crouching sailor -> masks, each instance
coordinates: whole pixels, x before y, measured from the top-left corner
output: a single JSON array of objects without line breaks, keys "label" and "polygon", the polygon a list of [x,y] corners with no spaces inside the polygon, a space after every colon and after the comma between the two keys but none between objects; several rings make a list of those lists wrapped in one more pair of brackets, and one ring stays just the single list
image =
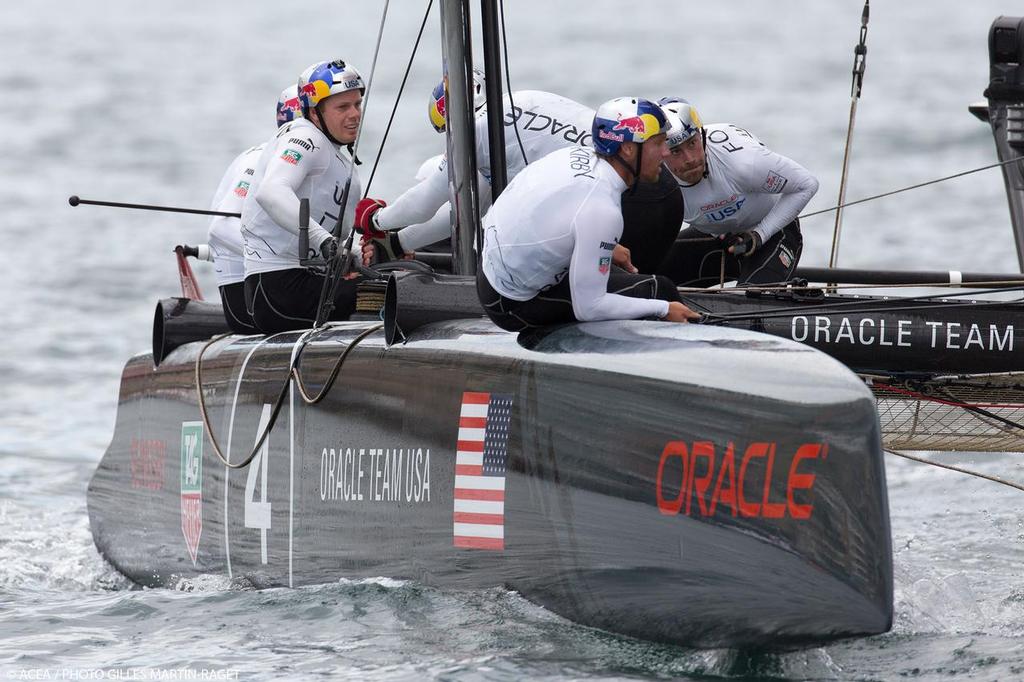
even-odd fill
[{"label": "crouching sailor", "polygon": [[[364,265],[378,255],[393,260],[428,245],[450,237],[449,210],[443,208],[449,198],[449,184],[446,160],[434,167],[434,171],[418,184],[404,193],[390,206],[379,200],[365,199],[360,202],[356,220],[357,227],[366,237],[363,244],[372,244],[375,251],[364,250]],[[506,146],[505,153],[507,178],[510,182],[524,167],[555,150],[588,143],[590,126],[595,112],[591,108],[569,99],[544,91],[524,90],[504,95],[503,103]],[[474,72],[474,91],[476,155],[479,178],[478,187],[482,213],[490,203],[490,186],[492,170],[488,140],[484,74]],[[443,81],[433,89],[428,110],[429,121],[440,134],[446,130],[446,92]]]},{"label": "crouching sailor", "polygon": [[477,276],[478,295],[487,313],[496,324],[510,332],[563,322],[654,317],[681,323],[698,316],[681,302],[675,286],[664,277],[636,274],[625,249],[617,244],[623,230],[621,195],[633,182],[657,180],[661,164],[667,154],[664,113],[657,104],[638,98],[617,98],[600,106],[592,122],[593,149],[580,146],[557,150],[521,170],[485,215],[482,264]]},{"label": "crouching sailor", "polygon": [[[215,271],[225,317],[231,330],[238,334],[255,334],[259,332],[246,305],[244,289],[245,270],[240,218],[216,215],[210,222],[208,241],[213,258]],[[211,210],[232,213],[240,213],[253,181],[256,167],[265,145],[261,144],[244,151],[235,158],[223,176],[211,204]],[[293,84],[282,92],[277,103],[276,116],[278,128],[293,120],[298,110],[297,86]]]},{"label": "crouching sailor", "polygon": [[[315,320],[324,276],[301,267],[298,239],[300,197],[310,199],[309,254],[300,255],[304,258],[322,254],[326,260],[338,249],[330,230],[336,224],[347,180],[352,177],[344,223],[351,227],[357,197],[362,193],[352,161],[340,150],[355,143],[360,122],[364,83],[357,69],[340,60],[315,64],[304,71],[298,82],[298,93],[303,116],[281,127],[274,139],[267,143],[258,164],[242,210],[242,232],[245,248],[245,300],[260,331],[267,334],[311,327]],[[339,284],[331,320],[346,320],[355,308],[356,280],[345,280]]]},{"label": "crouching sailor", "polygon": [[664,98],[658,102],[670,113],[677,115],[682,129],[669,132],[670,155],[666,164],[677,178],[684,201],[685,219],[691,226],[682,232],[658,271],[669,276],[677,285],[708,286],[720,282],[723,265],[726,279],[735,279],[744,284],[784,283],[792,277],[802,250],[802,237],[797,216],[818,190],[818,182],[806,169],[790,159],[772,151],[746,130],[730,124],[702,125],[695,108],[683,99]]}]

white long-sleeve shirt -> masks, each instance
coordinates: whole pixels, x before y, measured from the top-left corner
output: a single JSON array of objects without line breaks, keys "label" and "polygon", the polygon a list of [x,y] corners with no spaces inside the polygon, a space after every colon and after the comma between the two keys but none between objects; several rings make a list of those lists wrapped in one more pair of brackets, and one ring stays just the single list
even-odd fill
[{"label": "white long-sleeve shirt", "polygon": [[[594,110],[572,100],[547,92],[526,90],[513,93],[514,110],[507,95],[504,99],[504,115],[507,177],[510,182],[530,162],[540,159],[554,150],[580,144],[589,145]],[[415,236],[400,234],[402,245],[408,251],[450,236],[450,228],[440,220],[434,220],[440,208],[449,201],[447,162],[443,159],[427,177],[375,214],[376,226],[386,231],[429,222],[432,228],[420,227]],[[480,184],[481,212],[486,211],[489,205],[489,187],[491,175],[491,165],[487,131],[486,109],[482,109],[475,118],[476,154],[478,171],[485,182]]]},{"label": "white long-sleeve shirt", "polygon": [[608,162],[599,158],[592,149],[578,146],[558,150],[531,164],[510,183],[485,216],[482,269],[491,286],[500,294],[513,300],[527,301],[569,276],[574,315],[579,320],[629,319],[667,315],[669,303],[663,300],[636,298],[607,293],[612,253],[622,233],[621,195],[628,187]]},{"label": "white long-sleeve shirt", "polygon": [[[210,220],[208,242],[212,254],[218,287],[243,282],[245,275],[240,218],[216,216]],[[211,202],[211,210],[225,212],[240,213],[245,199],[249,192],[255,172],[255,168],[264,145],[259,145],[242,152],[231,163],[222,178]]]},{"label": "white long-sleeve shirt", "polygon": [[706,152],[708,176],[690,187],[679,181],[684,200],[684,220],[707,234],[722,235],[753,231],[766,241],[795,219],[818,190],[818,181],[804,168],[790,159],[772,151],[748,131],[731,124],[706,125]]},{"label": "white long-sleeve shirt", "polygon": [[309,255],[316,255],[321,243],[327,239],[336,222],[346,182],[351,174],[352,180],[345,212],[343,236],[347,234],[353,222],[356,202],[361,195],[361,184],[350,159],[307,119],[297,119],[280,128],[275,137],[265,145],[255,171],[253,182],[242,208],[242,231],[245,247],[245,274],[282,270],[300,267],[298,249],[298,230],[300,197],[310,200]]}]

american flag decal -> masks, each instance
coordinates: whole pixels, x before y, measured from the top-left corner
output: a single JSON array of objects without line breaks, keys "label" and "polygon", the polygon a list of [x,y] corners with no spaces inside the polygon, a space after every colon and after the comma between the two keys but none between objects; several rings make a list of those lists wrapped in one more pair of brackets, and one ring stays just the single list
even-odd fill
[{"label": "american flag decal", "polygon": [[464,392],[461,408],[456,455],[453,528],[454,546],[464,548],[504,550],[504,499],[507,452],[512,403],[512,395],[474,392]]}]

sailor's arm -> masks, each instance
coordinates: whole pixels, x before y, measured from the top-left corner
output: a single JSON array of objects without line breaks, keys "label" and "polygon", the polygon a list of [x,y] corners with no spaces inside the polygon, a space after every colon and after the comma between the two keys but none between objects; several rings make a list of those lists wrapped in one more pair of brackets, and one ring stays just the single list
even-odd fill
[{"label": "sailor's arm", "polygon": [[575,242],[568,272],[574,316],[581,321],[616,319],[634,319],[653,316],[664,317],[669,314],[669,301],[654,299],[635,298],[607,292],[613,249],[622,231],[622,217],[620,212],[607,207],[585,208],[574,219]]},{"label": "sailor's arm", "polygon": [[756,232],[764,243],[796,218],[817,191],[819,186],[818,180],[799,164],[788,158],[763,147],[752,166],[746,181],[746,190],[751,193],[780,194],[780,198],[774,207],[751,231]]},{"label": "sailor's arm", "polygon": [[443,162],[423,180],[398,197],[393,203],[373,213],[373,227],[384,231],[398,229],[408,226],[430,221],[440,207],[449,201],[447,165]]},{"label": "sailor's arm", "polygon": [[[298,230],[300,200],[296,193],[308,175],[324,172],[330,162],[329,156],[325,161],[323,151],[333,155],[333,149],[317,149],[313,153],[285,142],[283,137],[278,143],[274,156],[268,163],[264,176],[254,197],[258,204],[274,221],[277,225],[297,236]],[[311,216],[309,227],[309,244],[317,248],[332,235]]]},{"label": "sailor's arm", "polygon": [[430,220],[403,228],[397,234],[400,243],[404,252],[412,252],[451,237],[450,205],[446,202]]},{"label": "sailor's arm", "polygon": [[[399,240],[405,252],[412,252],[451,237],[451,210],[450,203],[446,201],[428,221],[403,228],[398,233]],[[478,176],[479,199],[481,215],[485,214],[489,207],[491,198],[489,185]]]}]

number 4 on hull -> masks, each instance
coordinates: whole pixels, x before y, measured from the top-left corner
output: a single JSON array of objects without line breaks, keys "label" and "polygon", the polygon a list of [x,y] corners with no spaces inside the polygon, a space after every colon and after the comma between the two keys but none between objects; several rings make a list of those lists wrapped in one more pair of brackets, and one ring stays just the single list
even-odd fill
[{"label": "number 4 on hull", "polygon": [[[254,459],[249,465],[245,489],[244,520],[245,527],[259,529],[260,533],[261,559],[262,564],[268,564],[267,549],[267,534],[271,526],[271,504],[267,497],[268,466],[269,454],[269,433]],[[270,422],[271,410],[271,404],[264,404],[256,434],[255,444]],[[255,499],[256,492],[257,478],[260,479],[259,499]]]}]

